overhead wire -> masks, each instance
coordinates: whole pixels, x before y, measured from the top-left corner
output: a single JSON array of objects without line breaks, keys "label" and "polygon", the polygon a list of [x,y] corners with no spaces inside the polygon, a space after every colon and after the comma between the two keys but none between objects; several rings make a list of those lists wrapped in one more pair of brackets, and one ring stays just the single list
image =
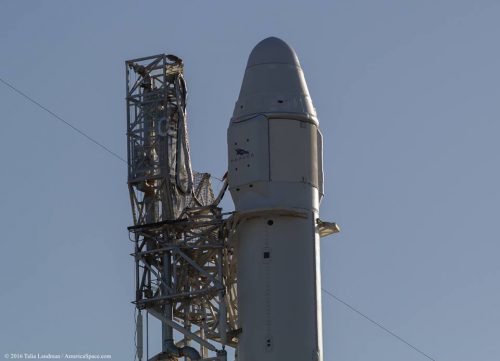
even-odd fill
[{"label": "overhead wire", "polygon": [[2,78],[0,78],[0,82],[1,82],[12,90],[40,108],[54,117],[71,128],[82,136],[110,154],[121,161],[127,164],[127,161],[122,157],[80,129],[64,119],[43,105]]},{"label": "overhead wire", "polygon": [[[103,150],[110,154],[115,158],[127,164],[127,161],[122,157],[89,135],[61,117],[10,83],[0,77],[0,82],[21,96],[60,121],[71,128],[79,134],[99,147]],[[368,321],[384,331],[415,351],[428,359],[432,361],[437,361],[435,359],[394,332],[384,326],[356,308],[323,287],[322,291],[333,299],[342,304]],[[213,177],[217,179],[222,180],[216,177]],[[135,313],[134,318],[135,320]]]},{"label": "overhead wire", "polygon": [[364,313],[360,311],[356,308],[324,288],[322,288],[322,291],[335,300],[339,302],[351,310],[378,327],[390,335],[394,337],[403,343],[428,359],[433,361],[437,361],[426,353],[395,333],[390,330]]}]

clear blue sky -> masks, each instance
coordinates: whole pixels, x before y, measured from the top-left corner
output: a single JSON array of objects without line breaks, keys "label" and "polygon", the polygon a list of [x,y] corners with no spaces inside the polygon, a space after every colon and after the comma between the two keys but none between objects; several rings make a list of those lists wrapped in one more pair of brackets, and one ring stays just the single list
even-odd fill
[{"label": "clear blue sky", "polygon": [[[499,137],[500,133],[500,46],[500,3],[496,1],[435,0],[407,1],[338,0],[333,2],[261,1],[244,2],[224,1],[0,1],[0,76],[125,157],[125,59],[165,52],[184,58],[189,89],[189,125],[193,167],[221,176],[226,170],[226,130],[240,86],[247,57],[255,43],[270,35],[281,37],[295,48],[302,64],[324,135],[325,195],[321,211],[321,219],[338,221],[343,233],[322,240],[322,285],[440,361],[500,360],[498,341],[500,314],[498,210],[500,201]],[[0,357],[7,352],[82,352],[111,354],[114,360],[133,360],[133,262],[126,227],[132,223],[124,165],[0,83],[1,126],[0,137],[0,214],[2,235],[0,245]],[[323,303],[325,361],[418,361],[426,359],[324,294]]]}]

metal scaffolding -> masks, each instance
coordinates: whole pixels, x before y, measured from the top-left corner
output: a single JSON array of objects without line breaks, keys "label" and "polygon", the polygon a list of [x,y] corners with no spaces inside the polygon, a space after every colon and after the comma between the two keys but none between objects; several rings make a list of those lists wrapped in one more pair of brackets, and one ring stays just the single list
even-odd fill
[{"label": "metal scaffolding", "polygon": [[183,357],[191,359],[226,360],[225,346],[236,346],[238,333],[237,320],[235,259],[228,240],[232,218],[217,206],[228,183],[217,198],[213,194],[209,174],[193,172],[191,168],[186,118],[186,106],[187,90],[183,75],[183,61],[176,56],[163,54],[126,61],[127,97],[128,182],[134,225],[129,227],[135,246],[134,256],[136,268],[136,298],[134,303],[139,311],[137,317],[137,359],[143,361],[143,332],[142,311],[146,311],[162,322],[162,351],[148,360],[162,360]]}]

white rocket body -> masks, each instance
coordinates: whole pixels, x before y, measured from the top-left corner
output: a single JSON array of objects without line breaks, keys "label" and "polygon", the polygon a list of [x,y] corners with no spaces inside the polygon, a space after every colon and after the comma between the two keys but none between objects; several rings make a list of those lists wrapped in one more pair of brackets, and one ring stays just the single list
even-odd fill
[{"label": "white rocket body", "polygon": [[237,260],[239,327],[243,330],[239,336],[237,355],[238,361],[322,361],[321,292],[319,235],[316,223],[321,198],[323,194],[322,153],[322,141],[315,110],[312,104],[302,70],[294,50],[278,38],[266,38],[254,48],[249,58],[240,93],[228,131],[228,182],[239,222],[234,240]]}]

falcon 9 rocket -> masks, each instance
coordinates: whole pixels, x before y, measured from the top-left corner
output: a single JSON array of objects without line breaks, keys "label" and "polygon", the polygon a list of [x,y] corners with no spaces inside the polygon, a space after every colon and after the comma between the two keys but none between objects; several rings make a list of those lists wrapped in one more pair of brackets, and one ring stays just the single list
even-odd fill
[{"label": "falcon 9 rocket", "polygon": [[323,193],[322,140],[317,118],[297,55],[291,47],[278,38],[270,37],[256,45],[249,57],[240,92],[228,130],[228,184],[235,206],[238,224],[234,239],[237,263],[238,311],[240,332],[237,351],[238,361],[322,361],[322,339],[319,225],[319,206]]}]

